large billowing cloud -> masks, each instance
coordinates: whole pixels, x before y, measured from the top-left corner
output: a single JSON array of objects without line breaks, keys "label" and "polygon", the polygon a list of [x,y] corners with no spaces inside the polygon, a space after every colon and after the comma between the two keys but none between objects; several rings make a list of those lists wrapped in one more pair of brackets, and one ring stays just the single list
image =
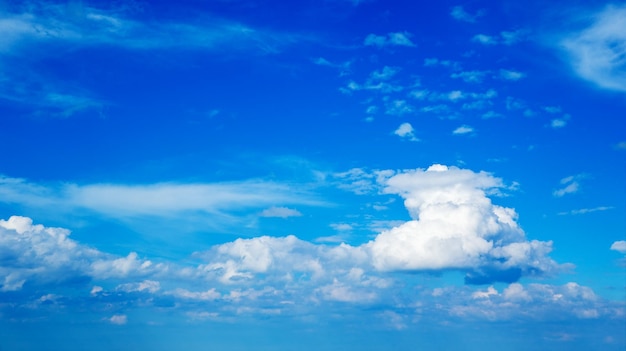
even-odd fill
[{"label": "large billowing cloud", "polygon": [[409,271],[460,269],[468,272],[467,281],[481,283],[494,280],[515,281],[522,275],[531,275],[552,272],[558,267],[547,255],[551,250],[552,242],[528,241],[516,221],[517,215],[514,209],[494,205],[488,197],[488,193],[497,194],[499,189],[504,187],[502,181],[485,172],[477,172],[439,165],[434,165],[426,170],[417,169],[400,173],[386,180],[384,192],[399,195],[405,199],[404,203],[411,216],[412,220],[382,233],[366,245],[371,253],[372,263],[376,269],[386,271],[400,270]]}]

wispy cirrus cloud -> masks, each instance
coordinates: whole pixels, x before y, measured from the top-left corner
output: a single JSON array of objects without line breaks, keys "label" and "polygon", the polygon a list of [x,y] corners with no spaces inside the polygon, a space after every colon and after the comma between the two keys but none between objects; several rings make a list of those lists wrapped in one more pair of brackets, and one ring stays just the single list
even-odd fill
[{"label": "wispy cirrus cloud", "polygon": [[31,208],[40,208],[54,205],[55,210],[63,212],[78,209],[91,211],[107,217],[126,219],[138,217],[157,217],[168,218],[200,213],[218,217],[229,217],[232,211],[263,208],[274,205],[260,214],[263,216],[295,216],[297,211],[279,205],[320,205],[324,203],[311,194],[306,190],[285,184],[256,180],[220,183],[175,183],[135,184],[89,184],[83,185],[67,183],[54,185],[42,185],[29,182],[23,179],[2,177],[0,181],[0,202],[16,204]]},{"label": "wispy cirrus cloud", "polygon": [[589,16],[590,24],[581,31],[567,34],[560,44],[567,54],[571,65],[578,76],[604,89],[626,92],[626,23],[623,19],[626,15],[626,5],[610,5],[601,11]]},{"label": "wispy cirrus cloud", "polygon": [[571,211],[561,212],[557,213],[560,215],[576,215],[585,214],[602,211],[605,211],[610,210],[615,208],[611,206],[597,206],[599,207],[588,208],[584,208],[572,210]]},{"label": "wispy cirrus cloud", "polygon": [[584,179],[587,176],[583,174],[576,175],[570,176],[564,178],[560,180],[561,188],[557,189],[552,192],[555,197],[562,197],[568,194],[572,194],[578,192],[580,189],[580,180]]},{"label": "wispy cirrus cloud", "polygon": [[[124,8],[102,6],[98,7],[74,3],[40,3],[29,6],[4,7],[0,12],[0,78],[0,98],[10,103],[29,107],[35,114],[57,117],[68,117],[85,112],[101,114],[108,102],[68,81],[59,82],[56,78],[35,74],[38,70],[24,64],[46,58],[61,50],[74,50],[101,48],[118,48],[134,51],[159,50],[197,50],[217,52],[245,51],[260,54],[270,54],[279,52],[286,46],[304,39],[298,35],[253,28],[245,24],[219,18],[197,18],[183,23],[170,20],[149,20],[135,16]],[[20,60],[26,56],[30,60]]]}]

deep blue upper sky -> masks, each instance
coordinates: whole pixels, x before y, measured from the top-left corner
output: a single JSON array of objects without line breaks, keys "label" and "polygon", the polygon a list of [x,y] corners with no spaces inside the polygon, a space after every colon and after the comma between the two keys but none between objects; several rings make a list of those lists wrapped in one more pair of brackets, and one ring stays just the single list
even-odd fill
[{"label": "deep blue upper sky", "polygon": [[0,164],[0,349],[27,350],[189,349],[334,350],[426,349],[507,350],[624,350],[626,321],[626,167],[626,2],[517,1],[427,2],[358,0],[278,1],[221,0],[164,2],[20,1],[0,3],[0,148],[6,152]]}]

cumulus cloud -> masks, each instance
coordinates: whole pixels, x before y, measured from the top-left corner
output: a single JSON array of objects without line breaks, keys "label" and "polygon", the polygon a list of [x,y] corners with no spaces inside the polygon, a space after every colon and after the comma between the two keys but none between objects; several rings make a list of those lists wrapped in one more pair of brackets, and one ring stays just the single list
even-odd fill
[{"label": "cumulus cloud", "polygon": [[467,282],[475,282],[492,279],[516,281],[520,275],[536,272],[551,272],[558,267],[547,255],[551,250],[552,242],[527,241],[516,221],[517,215],[513,209],[493,205],[486,193],[503,187],[501,180],[483,172],[477,173],[452,167],[434,165],[426,170],[414,170],[395,175],[387,180],[384,192],[402,196],[405,200],[405,205],[413,220],[381,233],[371,242],[367,244],[372,256],[372,264],[379,270],[404,270],[409,271],[451,269],[468,270]]},{"label": "cumulus cloud", "polygon": [[416,138],[414,134],[414,130],[411,124],[409,123],[402,123],[394,132],[394,134],[399,136],[399,137],[407,139],[411,141],[418,141],[420,140]]},{"label": "cumulus cloud", "polygon": [[391,32],[386,35],[382,35],[370,34],[365,38],[364,43],[365,46],[374,46],[380,48],[390,46],[398,46],[413,47],[416,45],[409,39],[412,35],[407,32]]},{"label": "cumulus cloud", "polygon": [[568,35],[561,43],[568,55],[570,63],[576,74],[602,88],[625,92],[626,88],[626,23],[623,19],[626,15],[626,5],[616,6],[611,5],[592,16],[590,25],[582,31]]},{"label": "cumulus cloud", "polygon": [[41,284],[59,283],[75,280],[135,277],[157,272],[163,270],[165,266],[140,259],[136,253],[131,253],[126,257],[117,257],[80,244],[69,238],[70,232],[62,228],[49,228],[39,224],[34,225],[29,217],[12,216],[7,220],[0,220],[0,253],[4,263],[0,269],[0,291],[10,291],[21,290],[26,283]]}]

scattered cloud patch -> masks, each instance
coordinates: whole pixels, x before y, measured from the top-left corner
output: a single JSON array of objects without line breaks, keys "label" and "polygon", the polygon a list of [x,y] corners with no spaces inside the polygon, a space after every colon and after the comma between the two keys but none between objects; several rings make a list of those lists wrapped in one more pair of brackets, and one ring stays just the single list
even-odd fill
[{"label": "scattered cloud patch", "polygon": [[620,241],[616,241],[611,245],[610,249],[621,253],[624,254],[626,254],[626,241],[622,240]]},{"label": "scattered cloud patch", "polygon": [[365,38],[364,43],[365,46],[373,46],[381,48],[383,47],[394,46],[415,47],[415,45],[410,39],[412,35],[407,32],[391,32],[386,35],[382,35],[370,34]]},{"label": "scattered cloud patch", "polygon": [[414,134],[414,129],[410,123],[405,122],[400,125],[394,132],[394,134],[399,136],[399,137],[407,139],[411,141],[418,141],[420,140],[416,138]]},{"label": "scattered cloud patch", "polygon": [[617,150],[626,150],[626,141],[621,141],[614,145],[614,148]]},{"label": "scattered cloud patch", "polygon": [[525,78],[526,74],[516,71],[501,69],[500,69],[499,73],[499,77],[502,79],[512,81],[517,81],[522,79]]},{"label": "scattered cloud patch", "polygon": [[498,43],[497,38],[488,35],[482,34],[478,34],[472,37],[472,41],[475,42],[485,45],[495,45]]},{"label": "scattered cloud patch", "polygon": [[495,35],[478,34],[472,37],[472,41],[485,45],[490,46],[501,44],[506,45],[512,45],[524,40],[526,35],[526,31],[522,30],[518,30],[514,31],[502,31],[499,35]]},{"label": "scattered cloud patch", "polygon": [[401,116],[407,114],[413,113],[415,111],[414,107],[409,104],[406,100],[394,99],[396,100],[386,101],[385,108],[386,108],[385,113],[389,115]]},{"label": "scattered cloud patch", "polygon": [[462,125],[454,130],[452,133],[452,134],[457,135],[462,135],[472,133],[475,131],[473,127],[466,125]]},{"label": "scattered cloud patch", "polygon": [[553,119],[550,124],[551,127],[555,129],[559,129],[564,127],[567,125],[567,121],[563,119]]},{"label": "scattered cloud patch", "polygon": [[112,324],[117,325],[123,325],[127,324],[127,316],[122,314],[117,314],[119,315],[114,315],[107,320]]},{"label": "scattered cloud patch", "polygon": [[330,227],[337,231],[349,231],[353,230],[353,226],[349,224],[345,223],[332,223],[334,224],[330,224]]},{"label": "scattered cloud patch", "polygon": [[572,194],[578,192],[580,189],[580,180],[586,177],[584,176],[586,175],[580,174],[566,177],[561,179],[560,183],[562,187],[554,191],[553,194],[556,197],[562,197],[567,194]]},{"label": "scattered cloud patch", "polygon": [[260,214],[261,217],[276,217],[280,218],[297,217],[302,216],[302,213],[294,209],[289,208],[285,207],[270,207],[270,208],[263,210]]},{"label": "scattered cloud patch", "polygon": [[484,79],[488,72],[484,71],[464,71],[462,72],[454,73],[449,77],[457,79],[461,79],[465,82],[470,83],[481,83]]},{"label": "scattered cloud patch", "polygon": [[563,212],[557,213],[560,215],[577,215],[590,213],[602,211],[606,211],[615,208],[611,206],[598,206],[600,207],[588,208],[578,209],[565,212]]},{"label": "scattered cloud patch", "polygon": [[610,5],[602,11],[591,16],[591,24],[582,31],[568,35],[561,43],[568,56],[569,62],[576,74],[580,77],[604,89],[626,92],[626,21],[622,20],[626,17],[626,5]]},{"label": "scattered cloud patch", "polygon": [[480,10],[476,11],[473,15],[465,11],[465,9],[461,6],[454,6],[451,11],[450,14],[454,19],[470,23],[475,23],[478,18],[483,16],[486,12],[484,10]]}]

